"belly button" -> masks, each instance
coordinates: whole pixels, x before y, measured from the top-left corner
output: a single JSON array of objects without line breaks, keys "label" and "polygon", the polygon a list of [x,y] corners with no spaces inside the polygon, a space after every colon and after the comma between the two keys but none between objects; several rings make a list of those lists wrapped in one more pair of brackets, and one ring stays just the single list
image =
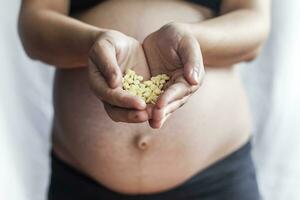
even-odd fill
[{"label": "belly button", "polygon": [[151,140],[151,136],[147,134],[148,135],[138,135],[135,139],[135,144],[137,148],[144,151],[148,149],[150,146]]}]

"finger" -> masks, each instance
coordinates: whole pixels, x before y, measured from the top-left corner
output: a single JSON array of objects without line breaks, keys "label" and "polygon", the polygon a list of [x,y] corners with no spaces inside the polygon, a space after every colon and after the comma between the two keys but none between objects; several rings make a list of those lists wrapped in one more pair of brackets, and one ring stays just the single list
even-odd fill
[{"label": "finger", "polygon": [[122,73],[119,66],[118,65],[116,56],[116,52],[115,48],[112,43],[107,40],[104,39],[97,42],[92,49],[90,53],[90,57],[91,61],[95,64],[100,71],[111,88],[115,88],[121,84],[122,77]]},{"label": "finger", "polygon": [[185,84],[181,82],[179,82],[172,85],[164,91],[164,93],[160,96],[159,97],[156,103],[156,107],[160,109],[169,104],[170,102],[183,97],[191,92],[189,87]]},{"label": "finger", "polygon": [[155,106],[156,105],[151,104],[147,104],[146,109],[146,110],[148,114],[149,119],[153,118],[152,117],[153,110]]},{"label": "finger", "polygon": [[165,108],[161,111],[154,112],[154,113],[151,120],[149,120],[149,125],[153,128],[161,128],[167,120],[171,115],[171,114],[184,105],[187,101],[189,97],[188,95],[180,100],[178,100],[172,103]]},{"label": "finger", "polygon": [[157,129],[161,128],[166,121],[170,116],[172,114],[169,114],[162,119],[163,120],[158,121],[152,120],[154,119],[149,120],[149,123],[150,127],[155,128],[153,129]]},{"label": "finger", "polygon": [[114,106],[111,105],[107,103],[104,103],[104,107],[107,113],[112,120],[116,122],[136,123],[139,123],[144,122],[148,120],[148,115],[146,110],[139,110],[127,109]]},{"label": "finger", "polygon": [[179,55],[184,67],[184,76],[191,85],[196,85],[201,83],[204,75],[204,69],[201,51],[198,41],[195,38],[191,37],[184,37],[181,41],[179,45],[178,50]]},{"label": "finger", "polygon": [[116,89],[111,89],[107,84],[102,74],[98,69],[93,63],[90,63],[89,68],[89,81],[90,87],[91,89],[98,98],[110,104],[120,107],[125,108],[129,108],[141,110],[145,109],[146,105],[146,103],[140,98],[129,93],[129,92],[125,91],[120,87],[114,88]]},{"label": "finger", "polygon": [[171,114],[177,110],[181,107],[187,102],[190,95],[189,95],[187,96],[186,96],[167,105],[167,106],[160,109],[156,108],[153,109],[152,118],[153,121],[161,121],[167,116],[170,114]]},{"label": "finger", "polygon": [[199,86],[193,86],[189,85],[183,77],[179,77],[174,84],[170,85],[158,99],[156,105],[157,108],[162,108],[172,102],[179,99],[183,98],[183,97],[188,95],[191,94],[196,91]]},{"label": "finger", "polygon": [[131,108],[135,109],[142,110],[146,108],[146,104],[144,100],[137,96],[133,95],[127,91],[124,90],[120,87],[119,87],[115,89],[109,89],[106,94],[106,100],[104,100],[116,106],[127,108]]}]

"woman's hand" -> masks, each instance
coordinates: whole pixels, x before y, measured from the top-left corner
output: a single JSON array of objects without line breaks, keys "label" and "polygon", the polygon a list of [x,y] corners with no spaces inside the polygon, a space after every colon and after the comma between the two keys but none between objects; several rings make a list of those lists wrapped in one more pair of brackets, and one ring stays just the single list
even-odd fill
[{"label": "woman's hand", "polygon": [[189,97],[198,89],[202,82],[205,73],[202,58],[201,52],[198,41],[196,39],[185,25],[178,23],[171,23],[164,26],[157,31],[149,35],[143,42],[143,46],[150,70],[151,76],[154,76],[158,74],[164,73],[168,74],[171,78],[166,87],[164,92],[158,99],[156,105],[152,108],[151,115],[151,120],[149,120],[150,126],[154,128],[160,128],[169,116],[176,110],[186,103]]},{"label": "woman's hand", "polygon": [[110,118],[115,121],[120,122],[136,123],[146,121],[148,120],[148,115],[146,109],[146,105],[144,101],[138,97],[135,96],[122,89],[122,75],[127,68],[133,68],[138,73],[146,78],[149,78],[149,70],[141,44],[135,39],[116,31],[106,31],[108,32],[101,33],[89,53],[89,81],[90,87],[95,94],[104,104],[105,109]]}]

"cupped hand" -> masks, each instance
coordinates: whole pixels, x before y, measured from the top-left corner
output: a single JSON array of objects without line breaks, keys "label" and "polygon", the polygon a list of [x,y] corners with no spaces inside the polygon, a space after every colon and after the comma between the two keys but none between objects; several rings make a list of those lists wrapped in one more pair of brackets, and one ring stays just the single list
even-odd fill
[{"label": "cupped hand", "polygon": [[146,107],[146,104],[141,98],[137,97],[122,89],[122,75],[127,68],[130,68],[147,79],[150,77],[149,69],[147,64],[142,46],[138,41],[117,31],[106,31],[108,32],[101,33],[91,49],[89,53],[89,84],[91,89],[94,93],[104,104],[105,109],[110,118],[114,121],[119,122],[137,123],[146,121],[149,119]]},{"label": "cupped hand", "polygon": [[143,42],[143,47],[149,66],[151,76],[154,76],[158,74],[164,73],[172,77],[166,86],[164,93],[159,97],[154,107],[152,107],[149,123],[152,128],[160,128],[171,114],[187,102],[189,98],[200,86],[205,74],[200,47],[198,42],[186,25],[178,23],[171,23],[164,26],[157,31],[149,35]]}]

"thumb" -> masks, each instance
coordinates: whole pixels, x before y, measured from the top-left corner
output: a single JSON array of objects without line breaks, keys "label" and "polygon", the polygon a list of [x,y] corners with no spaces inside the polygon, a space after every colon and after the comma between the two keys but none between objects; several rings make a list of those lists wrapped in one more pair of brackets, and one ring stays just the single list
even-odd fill
[{"label": "thumb", "polygon": [[119,86],[121,83],[122,77],[122,73],[120,68],[118,65],[116,56],[116,52],[115,48],[112,43],[104,39],[97,42],[94,46],[90,53],[90,57],[91,61],[98,69],[101,73],[105,79],[107,83],[111,88],[115,88]]},{"label": "thumb", "polygon": [[192,85],[196,85],[200,84],[202,80],[201,80],[204,73],[204,69],[202,56],[200,47],[198,42],[195,38],[191,37],[184,37],[180,42],[178,50],[179,56],[183,65],[184,75],[185,79]]}]

